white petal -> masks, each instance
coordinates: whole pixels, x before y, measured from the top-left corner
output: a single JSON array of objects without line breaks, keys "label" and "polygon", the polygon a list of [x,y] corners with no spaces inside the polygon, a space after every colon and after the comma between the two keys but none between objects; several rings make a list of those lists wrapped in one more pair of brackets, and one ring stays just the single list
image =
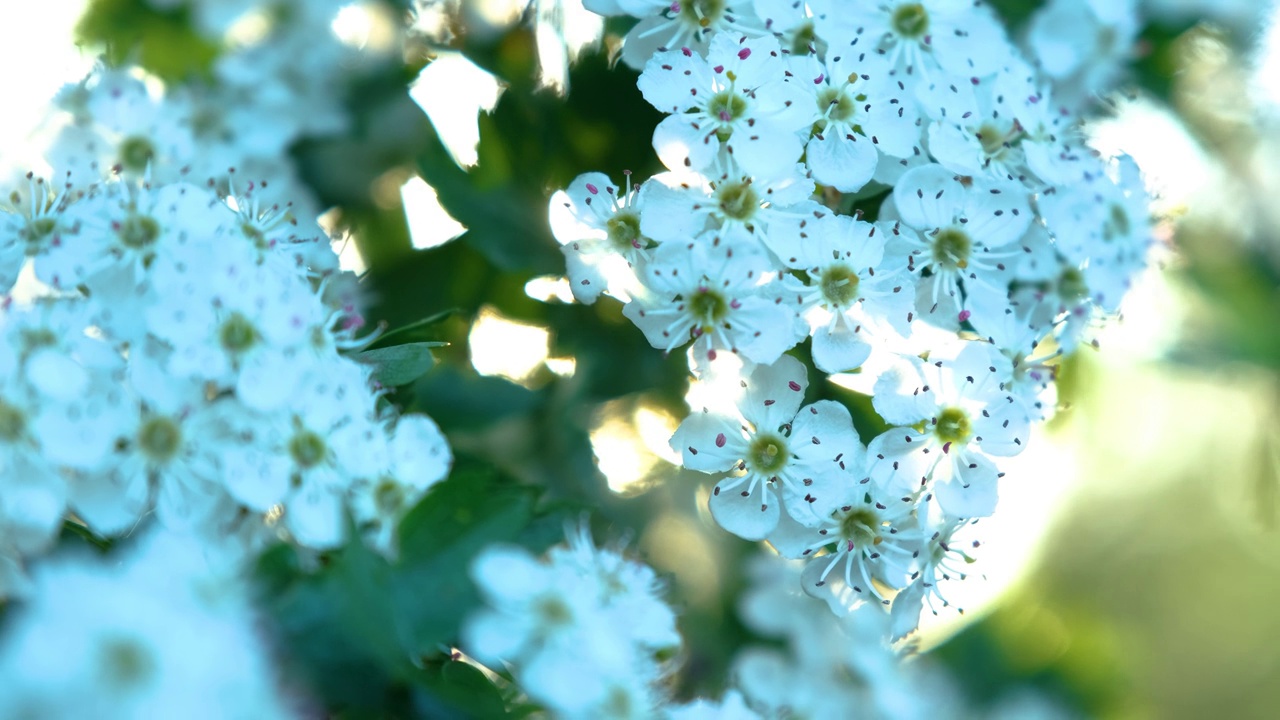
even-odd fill
[{"label": "white petal", "polygon": [[713,517],[722,528],[746,540],[755,541],[764,539],[776,528],[780,517],[781,505],[773,491],[767,488],[765,482],[757,482],[753,493],[748,491],[748,480],[733,485],[730,479],[716,485],[709,500],[709,508]]},{"label": "white petal", "polygon": [[344,505],[339,493],[308,483],[290,498],[285,512],[285,524],[299,544],[314,549],[329,549],[341,545],[345,536]]},{"label": "white petal", "polygon": [[816,181],[844,192],[857,192],[872,178],[880,155],[869,140],[854,133],[842,134],[834,124],[821,136],[814,136],[806,147],[808,165]]},{"label": "white petal", "polygon": [[870,355],[872,347],[851,330],[847,323],[842,320],[832,326],[820,328],[813,333],[812,352],[814,362],[818,369],[830,374],[851,371],[861,366]]},{"label": "white petal", "polygon": [[963,458],[957,458],[954,476],[948,480],[934,484],[933,491],[940,507],[949,515],[956,518],[976,518],[990,516],[995,510],[998,500],[998,470],[992,461],[979,453],[963,453]]},{"label": "white petal", "polygon": [[684,467],[701,472],[711,473],[728,471],[743,458],[744,441],[738,423],[721,415],[705,412],[695,412],[682,422],[670,441],[672,449],[682,454]]}]

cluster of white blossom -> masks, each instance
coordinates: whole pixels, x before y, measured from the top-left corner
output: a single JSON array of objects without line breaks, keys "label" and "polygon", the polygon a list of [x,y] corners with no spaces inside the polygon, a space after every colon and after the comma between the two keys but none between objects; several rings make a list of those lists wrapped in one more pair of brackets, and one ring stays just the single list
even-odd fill
[{"label": "cluster of white blossom", "polygon": [[[1132,161],[1100,157],[1085,145],[1079,117],[1052,96],[1052,79],[1087,71],[1084,57],[1054,55],[1048,75],[1018,53],[990,8],[970,1],[602,0],[586,4],[599,12],[640,16],[623,57],[643,70],[637,83],[645,99],[668,116],[655,129],[653,147],[670,172],[621,187],[599,172],[583,175],[551,199],[552,226],[563,246],[573,292],[582,303],[612,294],[654,347],[669,352],[688,344],[691,369],[700,382],[727,382],[737,401],[696,409],[671,439],[689,469],[720,475],[709,504],[717,523],[747,540],[766,540],[784,557],[808,559],[803,585],[839,607],[894,604],[898,637],[914,628],[921,605],[945,604],[938,580],[962,574],[969,559],[952,539],[961,527],[996,510],[1000,460],[1026,449],[1032,424],[1055,411],[1055,363],[1088,339],[1097,321],[1115,312],[1135,273],[1144,267],[1151,237],[1147,197]],[[806,340],[818,371],[857,379],[891,429],[874,438],[859,438],[847,408],[831,400],[804,405],[807,369],[787,352]],[[874,223],[853,207],[883,195]]]},{"label": "cluster of white blossom", "polygon": [[136,546],[109,561],[86,555],[49,558],[34,572],[34,591],[29,602],[11,612],[0,647],[0,716],[7,718],[72,718],[86,716],[125,718],[159,717],[263,719],[298,717],[297,701],[281,692],[243,581],[231,567],[209,560],[203,539],[154,531],[137,540]]},{"label": "cluster of white blossom", "polygon": [[[363,332],[355,277],[339,270],[338,259],[303,186],[296,182],[287,148],[302,135],[340,130],[346,122],[340,85],[359,63],[330,30],[338,2],[191,3],[199,28],[224,44],[209,85],[163,84],[135,68],[99,68],[59,94],[49,143],[31,165],[47,164],[52,181],[28,172],[5,182],[0,206],[0,598],[21,584],[21,559],[44,551],[70,516],[100,537],[122,536],[153,514],[162,524],[198,533],[213,545],[234,545],[247,555],[271,538],[286,535],[301,546],[327,550],[345,541],[348,510],[362,533],[383,552],[390,552],[398,518],[451,466],[451,453],[435,422],[420,414],[397,417],[372,376],[373,367],[353,355],[377,336]],[[245,22],[258,28],[257,37],[242,38]]]},{"label": "cluster of white blossom", "polygon": [[567,544],[552,548],[541,560],[520,547],[496,545],[485,548],[472,565],[472,575],[489,607],[474,612],[463,629],[464,649],[480,661],[493,666],[508,663],[521,690],[558,718],[625,719],[669,718],[673,720],[711,719],[740,720],[758,717],[743,705],[741,696],[733,692],[717,703],[705,700],[686,706],[670,705],[663,684],[674,669],[681,643],[673,611],[660,596],[661,588],[653,569],[624,557],[618,550],[597,548],[585,526],[569,532]]},{"label": "cluster of white blossom", "polygon": [[0,546],[7,555],[37,553],[54,538],[69,512],[100,537],[124,535],[152,512],[166,526],[192,528],[216,544],[235,538],[249,551],[282,528],[300,545],[323,550],[344,541],[346,508],[385,551],[397,518],[429,485],[445,477],[452,459],[436,424],[421,414],[396,418],[379,398],[371,367],[342,353],[368,343],[355,336],[363,321],[345,293],[328,238],[317,225],[297,220],[285,205],[272,202],[267,188],[249,183],[241,193],[224,198],[208,188],[179,182],[160,185],[128,180],[56,188],[32,176],[16,187],[0,214],[0,274],[5,292],[26,267],[47,292],[28,304],[9,301],[0,317],[0,529]]},{"label": "cluster of white blossom", "polygon": [[350,82],[365,70],[394,55],[392,41],[382,50],[354,47],[341,41],[331,28],[340,11],[351,4],[342,0],[149,0],[160,11],[187,8],[194,28],[217,54],[207,76],[165,85],[127,68],[97,70],[80,83],[66,87],[55,100],[55,109],[44,129],[47,160],[56,183],[69,182],[79,186],[120,175],[160,183],[184,179],[199,183],[226,176],[228,168],[237,168],[242,176],[267,180],[302,207],[316,211],[290,157],[290,147],[302,138],[340,133],[351,125],[344,104]]}]

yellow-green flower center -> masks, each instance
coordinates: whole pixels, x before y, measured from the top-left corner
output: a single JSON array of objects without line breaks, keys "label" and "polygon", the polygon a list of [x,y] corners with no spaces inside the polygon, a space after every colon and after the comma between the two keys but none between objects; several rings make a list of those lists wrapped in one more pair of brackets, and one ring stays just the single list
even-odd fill
[{"label": "yellow-green flower center", "polygon": [[944,268],[950,270],[962,270],[968,267],[973,245],[972,239],[967,233],[957,227],[951,227],[940,230],[933,238],[932,246],[933,262]]},{"label": "yellow-green flower center", "polygon": [[762,475],[774,475],[786,465],[788,458],[788,454],[786,442],[775,434],[764,433],[756,436],[749,447],[746,460],[751,470]]},{"label": "yellow-green flower center", "polygon": [[400,484],[389,478],[381,481],[374,491],[374,500],[379,512],[389,515],[396,513],[403,506],[405,499],[404,492]]},{"label": "yellow-green flower center", "polygon": [[136,136],[131,136],[122,141],[119,147],[119,162],[124,169],[135,172],[141,172],[145,170],[155,155],[155,148],[147,138]]},{"label": "yellow-green flower center", "polygon": [[943,443],[964,443],[970,438],[972,430],[970,418],[966,412],[956,407],[949,407],[942,410],[938,417],[934,430],[935,436]]},{"label": "yellow-green flower center", "polygon": [[139,429],[137,437],[138,446],[144,454],[154,461],[162,463],[171,459],[176,455],[182,444],[182,435],[180,427],[170,419],[163,416],[156,416],[145,421]]},{"label": "yellow-green flower center", "polygon": [[148,682],[156,670],[155,663],[148,650],[132,638],[113,638],[106,641],[101,648],[101,672],[106,684],[114,690],[124,690],[138,687]]},{"label": "yellow-green flower center", "polygon": [[288,444],[289,454],[297,465],[303,469],[307,469],[317,466],[325,460],[328,450],[323,438],[308,429],[299,429],[290,440]]},{"label": "yellow-green flower center", "polygon": [[837,122],[848,122],[855,116],[857,109],[854,99],[846,92],[839,88],[829,87],[819,91],[818,102],[819,111],[825,114],[828,119]]},{"label": "yellow-green flower center", "polygon": [[690,313],[700,325],[704,332],[710,331],[717,324],[728,314],[729,304],[723,295],[714,289],[700,288],[689,300],[688,307]]},{"label": "yellow-green flower center", "polygon": [[37,254],[46,244],[57,228],[57,222],[53,217],[41,216],[30,220],[20,233],[21,238],[27,245],[27,254]]},{"label": "yellow-green flower center", "polygon": [[851,511],[840,520],[840,536],[843,540],[851,542],[858,547],[864,547],[877,544],[881,541],[879,533],[881,522],[879,517],[872,510],[865,508],[859,508]]},{"label": "yellow-green flower center", "polygon": [[1058,294],[1068,306],[1075,305],[1089,296],[1089,289],[1083,273],[1078,268],[1067,268],[1060,276],[1058,282]]},{"label": "yellow-green flower center", "polygon": [[145,215],[131,214],[120,223],[117,229],[117,235],[124,246],[134,250],[143,250],[153,245],[159,237],[161,230],[159,223],[153,218]]},{"label": "yellow-green flower center", "polygon": [[721,184],[716,190],[716,198],[722,213],[727,218],[744,222],[753,218],[760,207],[760,197],[749,182],[732,181]]},{"label": "yellow-green flower center", "polygon": [[839,307],[845,307],[857,300],[860,278],[851,268],[843,264],[837,264],[824,269],[820,277],[819,286],[824,299],[831,305]]},{"label": "yellow-green flower center", "polygon": [[905,38],[916,39],[924,37],[928,31],[930,22],[927,10],[919,3],[909,3],[900,6],[894,10],[891,19],[891,23],[894,30],[898,35]]},{"label": "yellow-green flower center", "polygon": [[680,0],[675,4],[679,10],[678,16],[681,21],[689,25],[693,25],[706,29],[723,18],[726,8],[726,0]]},{"label": "yellow-green flower center", "polygon": [[632,249],[637,243],[641,237],[639,214],[630,210],[622,210],[609,219],[606,224],[607,232],[610,243],[619,251],[626,251]]},{"label": "yellow-green flower center", "polygon": [[22,411],[0,399],[0,440],[7,442],[16,442],[23,436],[26,426],[26,416]]},{"label": "yellow-green flower center", "polygon": [[219,330],[219,340],[223,349],[232,354],[239,354],[247,351],[257,343],[259,336],[257,329],[249,319],[239,312],[233,312],[222,323]]}]

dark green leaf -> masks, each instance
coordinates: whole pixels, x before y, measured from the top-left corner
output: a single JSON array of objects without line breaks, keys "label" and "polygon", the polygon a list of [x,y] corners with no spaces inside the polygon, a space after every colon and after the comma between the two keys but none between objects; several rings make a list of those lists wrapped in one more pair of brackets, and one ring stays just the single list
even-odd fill
[{"label": "dark green leaf", "polygon": [[421,377],[433,366],[434,362],[430,349],[445,344],[438,342],[417,342],[363,351],[353,356],[359,362],[374,366],[373,376],[384,387],[395,387],[409,384]]}]

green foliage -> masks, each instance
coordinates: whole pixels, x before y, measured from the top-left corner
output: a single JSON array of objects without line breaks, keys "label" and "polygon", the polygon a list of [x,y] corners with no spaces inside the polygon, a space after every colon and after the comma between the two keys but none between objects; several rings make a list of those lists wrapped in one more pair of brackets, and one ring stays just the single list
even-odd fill
[{"label": "green foliage", "polygon": [[192,26],[189,9],[184,5],[168,10],[158,9],[146,0],[92,0],[76,28],[77,41],[82,44],[104,46],[108,63],[118,66],[132,61],[165,80],[180,80],[208,74],[219,53],[218,45],[198,34]]},{"label": "green foliage", "polygon": [[330,708],[353,717],[416,714],[429,707],[431,717],[498,717],[504,715],[500,693],[479,671],[441,659],[440,651],[456,643],[461,620],[481,603],[467,573],[473,558],[484,546],[496,542],[527,544],[533,553],[544,550],[547,523],[563,522],[558,511],[534,515],[535,490],[513,484],[486,468],[466,464],[435,488],[405,517],[400,527],[399,558],[391,562],[367,548],[352,528],[353,539],[337,552],[315,559],[318,568],[287,544],[276,545],[261,556],[256,573],[261,602],[270,619],[290,671]]},{"label": "green foliage", "polygon": [[372,377],[385,387],[395,387],[409,384],[421,377],[433,366],[434,362],[430,349],[444,344],[439,342],[413,342],[392,346],[362,351],[353,356],[354,360],[374,366]]}]

